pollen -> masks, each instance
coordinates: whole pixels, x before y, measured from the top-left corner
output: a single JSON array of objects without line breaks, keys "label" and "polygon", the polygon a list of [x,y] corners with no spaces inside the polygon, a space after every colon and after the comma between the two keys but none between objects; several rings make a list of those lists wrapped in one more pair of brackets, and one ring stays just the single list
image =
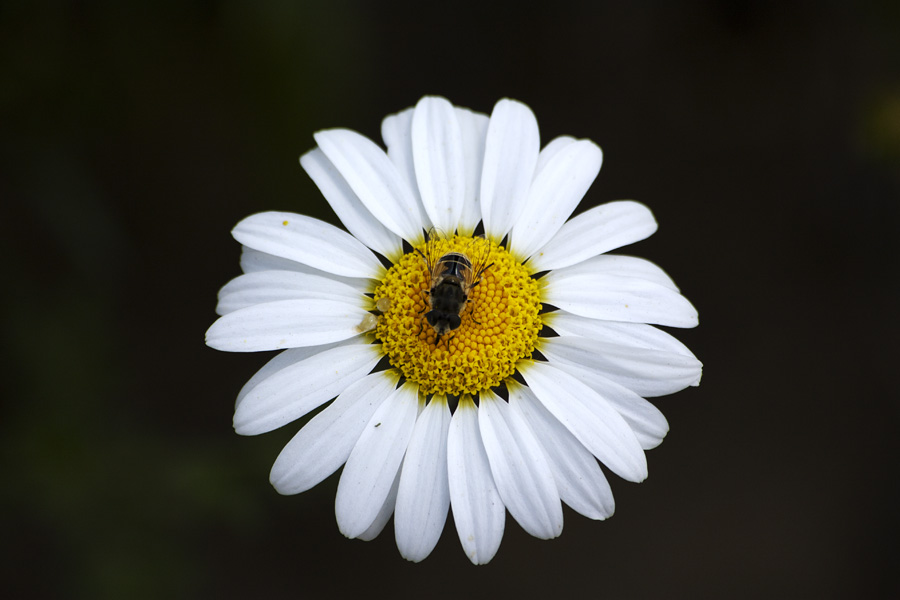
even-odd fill
[{"label": "pollen", "polygon": [[[476,393],[498,385],[515,371],[517,362],[532,356],[541,326],[539,288],[524,266],[502,247],[486,239],[457,236],[452,238],[428,241],[435,246],[427,249],[424,245],[402,256],[387,273],[375,292],[375,301],[388,308],[378,319],[375,334],[392,366],[400,370],[407,379],[418,384],[422,393],[459,395]],[[430,310],[431,276],[420,252],[439,257],[451,252],[461,253],[473,259],[473,265],[487,266],[478,283],[469,290],[467,301],[460,311],[461,323],[457,328],[439,337],[425,317]]]}]

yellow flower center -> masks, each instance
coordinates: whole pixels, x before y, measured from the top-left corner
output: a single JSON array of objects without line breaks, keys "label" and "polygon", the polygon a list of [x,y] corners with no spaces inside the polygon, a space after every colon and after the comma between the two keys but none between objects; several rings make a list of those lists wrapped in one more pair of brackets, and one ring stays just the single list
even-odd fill
[{"label": "yellow flower center", "polygon": [[[412,252],[406,254],[392,267],[376,290],[374,298],[383,312],[374,331],[391,363],[409,380],[418,383],[422,392],[454,395],[473,394],[497,385],[514,373],[517,361],[531,356],[541,327],[539,289],[536,281],[529,276],[525,268],[502,247],[486,239],[455,236],[448,239],[434,239]],[[465,302],[458,303],[460,322],[459,326],[440,335],[427,319],[434,299],[432,276],[420,251],[438,264],[437,275],[442,274],[440,259],[450,253],[460,253],[467,257],[474,267],[491,265],[481,274],[480,281],[468,290],[464,284]]]}]

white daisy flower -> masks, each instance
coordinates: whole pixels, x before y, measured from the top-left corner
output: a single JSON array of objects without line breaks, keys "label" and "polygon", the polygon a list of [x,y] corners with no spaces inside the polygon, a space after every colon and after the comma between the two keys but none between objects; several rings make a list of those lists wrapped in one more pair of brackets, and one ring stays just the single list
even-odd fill
[{"label": "white daisy flower", "polygon": [[441,97],[424,97],[415,107],[385,118],[381,132],[388,150],[346,128],[315,133],[318,146],[299,160],[348,231],[297,213],[268,212],[244,218],[231,233],[243,245],[242,274],[219,292],[218,319],[206,333],[207,345],[223,351],[283,350],[250,379],[238,395],[233,424],[239,435],[256,435],[281,427],[333,401],[300,429],[274,462],[270,481],[282,495],[309,490],[344,465],[335,499],[338,528],[346,537],[370,540],[379,534],[393,514],[396,542],[403,557],[416,562],[430,555],[441,534],[451,506],[462,549],[474,564],[488,563],[497,551],[504,531],[506,509],[530,535],[547,539],[559,536],[563,526],[562,502],[591,519],[605,519],[615,510],[611,490],[600,464],[623,479],[639,482],[648,476],[644,450],[658,446],[669,429],[665,417],[645,397],[667,395],[700,382],[701,364],[679,341],[654,326],[691,327],[697,325],[699,315],[661,268],[641,258],[605,253],[649,237],[658,227],[647,207],[632,201],[610,202],[568,219],[600,171],[603,152],[592,141],[560,136],[540,150],[537,120],[526,105],[509,99],[499,100],[490,117],[453,105]]}]

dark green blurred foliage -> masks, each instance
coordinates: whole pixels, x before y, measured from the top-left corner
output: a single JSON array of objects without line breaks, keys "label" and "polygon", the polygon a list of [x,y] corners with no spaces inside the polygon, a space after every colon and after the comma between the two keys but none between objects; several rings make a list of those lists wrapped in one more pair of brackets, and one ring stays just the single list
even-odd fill
[{"label": "dark green blurred foliage", "polygon": [[[2,459],[0,595],[11,598],[312,597],[366,593],[465,598],[559,594],[588,597],[888,597],[899,590],[890,569],[898,562],[897,399],[891,343],[898,333],[898,201],[900,194],[900,13],[892,3],[787,2],[565,3],[544,6],[284,2],[4,2],[0,8],[0,245],[8,261],[1,300],[5,390],[0,429]],[[658,402],[673,426],[668,440],[650,454],[651,478],[639,486],[612,481],[619,511],[608,523],[591,523],[569,512],[562,539],[539,543],[510,521],[498,558],[488,567],[473,569],[459,550],[451,520],[435,553],[420,566],[399,559],[390,527],[370,545],[341,538],[331,517],[336,478],[299,497],[280,498],[266,482],[269,466],[299,424],[258,438],[240,438],[230,428],[231,403],[243,383],[268,357],[221,354],[202,345],[220,286],[238,273],[239,248],[227,233],[242,216],[264,210],[291,210],[338,222],[296,162],[318,129],[343,125],[378,139],[381,119],[430,92],[486,113],[504,95],[532,105],[545,141],[565,133],[596,140],[606,151],[604,168],[582,206],[635,197],[655,210],[660,232],[630,251],[666,267],[701,312],[701,328],[677,333],[707,365],[702,387]]]}]

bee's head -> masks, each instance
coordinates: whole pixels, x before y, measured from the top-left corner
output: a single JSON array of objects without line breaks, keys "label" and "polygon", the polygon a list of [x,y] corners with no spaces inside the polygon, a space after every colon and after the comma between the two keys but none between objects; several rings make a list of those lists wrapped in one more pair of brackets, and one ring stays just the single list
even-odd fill
[{"label": "bee's head", "polygon": [[432,310],[425,315],[427,321],[434,329],[437,334],[438,338],[453,330],[457,329],[461,324],[461,317],[457,314]]}]

